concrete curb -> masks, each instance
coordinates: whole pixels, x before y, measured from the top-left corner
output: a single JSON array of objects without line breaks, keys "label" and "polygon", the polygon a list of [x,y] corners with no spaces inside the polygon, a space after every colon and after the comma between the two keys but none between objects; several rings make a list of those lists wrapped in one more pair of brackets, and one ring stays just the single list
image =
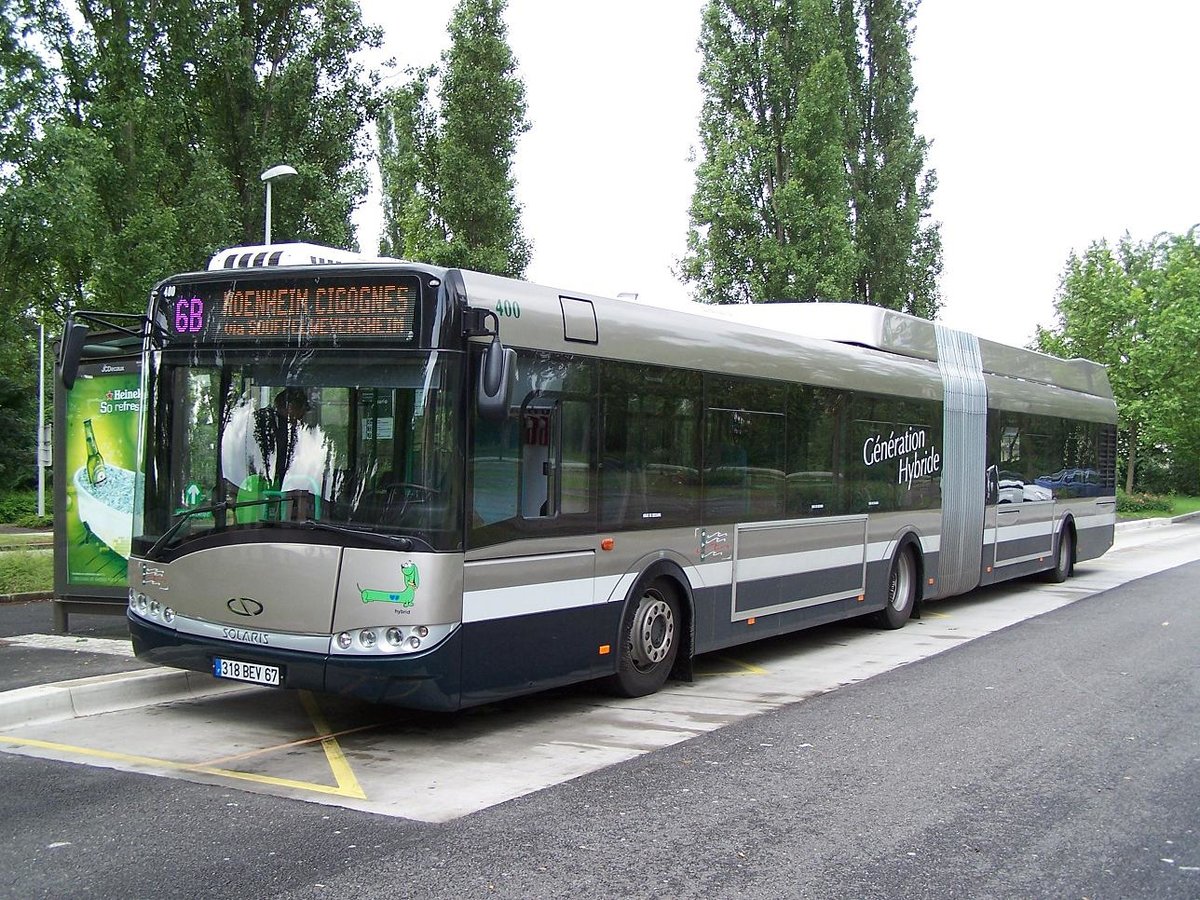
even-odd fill
[{"label": "concrete curb", "polygon": [[12,594],[0,594],[0,603],[13,603],[39,601],[47,601],[53,599],[53,593],[44,591],[27,592]]},{"label": "concrete curb", "polygon": [[109,674],[31,687],[0,693],[0,730],[49,723],[139,707],[197,698],[246,689],[249,685],[217,680],[208,674],[170,669],[153,669],[140,671]]},{"label": "concrete curb", "polygon": [[1162,517],[1118,522],[1116,526],[1117,531],[1128,531],[1162,527],[1173,524],[1192,520],[1200,518],[1200,512],[1192,512],[1173,517]]}]

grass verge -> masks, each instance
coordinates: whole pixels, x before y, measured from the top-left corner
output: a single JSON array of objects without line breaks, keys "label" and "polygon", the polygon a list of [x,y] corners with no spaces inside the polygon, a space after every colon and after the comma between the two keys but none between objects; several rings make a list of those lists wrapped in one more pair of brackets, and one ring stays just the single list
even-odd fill
[{"label": "grass verge", "polygon": [[53,590],[53,552],[49,550],[17,550],[0,553],[0,595],[31,592],[48,592]]},{"label": "grass verge", "polygon": [[1200,512],[1200,497],[1185,495],[1173,495],[1168,498],[1170,502],[1170,510],[1142,510],[1135,512],[1119,512],[1119,520],[1126,521],[1156,518],[1168,518],[1195,512]]}]

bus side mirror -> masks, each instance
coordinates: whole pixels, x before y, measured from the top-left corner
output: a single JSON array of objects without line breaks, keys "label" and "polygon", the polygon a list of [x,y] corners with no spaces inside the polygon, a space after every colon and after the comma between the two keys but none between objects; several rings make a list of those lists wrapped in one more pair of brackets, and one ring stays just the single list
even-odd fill
[{"label": "bus side mirror", "polygon": [[72,388],[77,376],[80,362],[89,330],[88,326],[83,323],[78,323],[69,318],[66,325],[61,343],[57,366],[59,377],[64,387],[68,389]]},{"label": "bus side mirror", "polygon": [[497,337],[487,347],[481,364],[477,402],[479,416],[488,422],[501,422],[509,416],[512,380],[515,369],[515,352],[504,347]]}]

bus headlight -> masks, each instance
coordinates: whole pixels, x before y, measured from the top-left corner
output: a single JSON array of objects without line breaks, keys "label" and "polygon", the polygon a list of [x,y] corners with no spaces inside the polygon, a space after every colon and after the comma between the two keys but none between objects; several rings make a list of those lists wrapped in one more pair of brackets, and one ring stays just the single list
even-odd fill
[{"label": "bus headlight", "polygon": [[420,651],[427,652],[452,635],[459,627],[458,622],[453,624],[404,626],[382,624],[372,627],[360,627],[353,631],[344,631],[332,636],[329,653],[340,656],[369,656],[373,657],[404,656]]}]

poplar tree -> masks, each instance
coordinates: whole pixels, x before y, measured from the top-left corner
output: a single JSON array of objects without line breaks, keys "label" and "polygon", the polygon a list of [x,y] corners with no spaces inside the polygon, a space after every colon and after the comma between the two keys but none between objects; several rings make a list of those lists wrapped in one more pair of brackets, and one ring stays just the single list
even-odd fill
[{"label": "poplar tree", "polygon": [[858,252],[858,269],[853,280],[853,300],[933,319],[940,307],[937,281],[942,267],[940,231],[929,215],[937,173],[926,169],[927,141],[916,132],[911,49],[913,21],[920,0],[837,0],[842,46],[851,78],[851,100],[846,130],[846,159],[850,178],[853,238]]},{"label": "poplar tree", "polygon": [[[390,94],[379,122],[379,143],[384,200],[384,234],[380,248],[385,254],[514,277],[523,275],[532,250],[522,231],[511,166],[518,138],[528,129],[523,82],[516,76],[516,60],[507,42],[504,0],[459,0],[448,28],[451,41],[440,68],[413,73],[411,82]],[[438,83],[440,104],[435,110],[432,86]]]},{"label": "poplar tree", "polygon": [[692,204],[688,251],[679,270],[697,298],[709,302],[750,302],[782,298],[844,300],[883,306],[927,317],[937,314],[941,250],[938,228],[928,217],[936,176],[925,169],[926,142],[916,132],[910,46],[917,0],[712,0],[705,9],[701,35],[703,103],[700,132],[701,157]]},{"label": "poplar tree", "polygon": [[700,43],[703,59],[700,78],[704,96],[700,125],[701,154],[690,212],[691,227],[681,273],[699,301],[722,303],[753,302],[768,299],[837,299],[849,296],[857,266],[849,219],[849,191],[843,148],[850,82],[838,41],[838,23],[829,0],[711,0],[704,12]]}]

